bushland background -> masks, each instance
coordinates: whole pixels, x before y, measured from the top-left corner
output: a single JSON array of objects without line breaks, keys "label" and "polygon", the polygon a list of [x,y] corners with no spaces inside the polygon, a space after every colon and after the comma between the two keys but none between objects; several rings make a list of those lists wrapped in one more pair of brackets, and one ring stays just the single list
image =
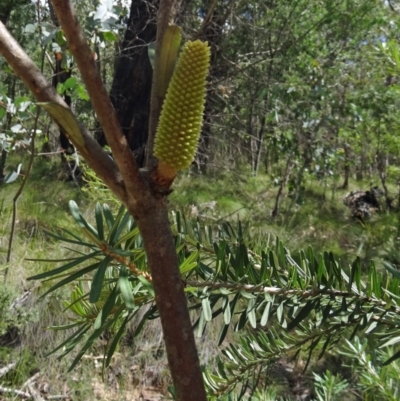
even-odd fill
[{"label": "bushland background", "polygon": [[[249,235],[262,239],[279,237],[293,254],[311,245],[316,253],[329,250],[347,267],[358,257],[365,271],[370,259],[383,271],[384,261],[399,266],[400,211],[399,120],[399,50],[400,7],[396,1],[366,0],[302,1],[183,0],[179,5],[178,18],[185,40],[198,38],[208,41],[213,52],[200,148],[191,169],[180,174],[170,197],[170,211],[180,211],[188,218],[216,226],[226,221],[247,223]],[[69,322],[62,301],[70,297],[68,287],[40,300],[44,284],[25,280],[46,267],[41,263],[27,262],[27,258],[60,259],[69,255],[69,250],[49,237],[44,230],[74,229],[67,202],[73,198],[90,220],[97,200],[118,208],[117,201],[105,190],[75,153],[64,136],[43,112],[40,117],[37,132],[33,135],[34,101],[4,60],[0,58],[0,272],[8,271],[6,284],[0,284],[0,367],[17,364],[0,377],[0,386],[11,389],[27,388],[31,377],[38,396],[48,400],[56,396],[73,400],[100,399],[160,399],[170,382],[158,320],[150,322],[137,338],[133,338],[135,322],[129,327],[109,369],[102,376],[101,359],[103,344],[99,340],[72,373],[67,373],[70,355],[58,362],[55,356],[43,357],[64,338],[47,327]],[[140,163],[144,161],[152,69],[150,60],[156,29],[157,1],[96,1],[74,2],[131,148]],[[273,367],[268,388],[251,399],[363,399],[395,399],[400,386],[395,378],[400,366],[396,361],[384,369],[372,343],[359,359],[366,357],[364,366],[354,364],[339,343],[319,360],[313,359],[304,373],[302,359],[281,358]],[[50,4],[44,1],[6,0],[0,6],[0,18],[102,145],[106,145]],[[202,363],[212,367],[220,348],[217,340],[219,328],[209,325],[205,334],[198,339]],[[9,254],[13,201],[31,154],[33,141],[34,167],[17,205],[14,240]],[[221,346],[238,341],[241,334],[229,333]],[[0,399],[17,399],[17,393],[0,393]],[[369,374],[370,386],[363,384],[363,373]],[[321,389],[332,389],[328,395]]]}]

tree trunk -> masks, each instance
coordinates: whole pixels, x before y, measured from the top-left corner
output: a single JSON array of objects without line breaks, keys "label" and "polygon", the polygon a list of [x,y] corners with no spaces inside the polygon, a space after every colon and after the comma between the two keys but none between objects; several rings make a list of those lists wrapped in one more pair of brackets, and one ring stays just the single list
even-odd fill
[{"label": "tree trunk", "polygon": [[344,145],[344,154],[345,158],[344,163],[344,181],[342,185],[341,184],[340,189],[347,190],[349,185],[350,169],[350,147],[348,143],[346,142]]},{"label": "tree trunk", "polygon": [[207,167],[209,155],[209,150],[210,140],[212,136],[212,125],[213,115],[218,109],[219,100],[217,94],[217,89],[213,82],[217,82],[227,75],[227,66],[222,66],[220,62],[221,46],[223,35],[224,26],[230,13],[230,4],[226,4],[218,6],[216,1],[211,1],[206,6],[207,13],[200,31],[197,36],[203,41],[207,41],[211,49],[210,72],[209,70],[210,83],[206,98],[204,116],[204,122],[199,144],[197,156],[200,171],[204,173],[207,171]]},{"label": "tree trunk", "polygon": [[[165,198],[158,200],[152,200],[143,208],[137,221],[144,243],[149,266],[151,271],[156,298],[157,307],[160,315],[166,347],[168,360],[178,400],[187,401],[203,401],[207,399],[202,381],[197,380],[201,374],[200,365],[190,318],[187,306],[187,301],[178,267],[178,261],[175,246],[168,216],[167,200]],[[131,211],[131,215],[137,215],[137,209]]]},{"label": "tree trunk", "polygon": [[[127,139],[131,150],[135,152],[139,166],[144,166],[144,151],[148,136],[149,119],[152,77],[152,68],[148,54],[148,44],[155,41],[156,33],[156,17],[159,0],[148,1],[138,0],[132,0],[131,4],[130,13],[124,38],[121,44],[120,55],[116,61],[114,76],[110,92],[110,99],[115,109],[124,134]],[[96,135],[97,140],[103,147],[106,143],[104,135],[100,130]]]},{"label": "tree trunk", "polygon": [[255,176],[257,176],[259,169],[261,159],[262,151],[262,147],[264,139],[265,134],[265,130],[266,118],[264,115],[261,119],[260,128],[258,131],[257,144],[257,150],[254,169],[253,174]]},{"label": "tree trunk", "polygon": [[377,166],[380,179],[382,187],[384,191],[386,210],[391,210],[392,208],[392,201],[389,196],[389,192],[386,184],[387,174],[386,172],[387,168],[387,157],[388,156],[383,153],[378,153],[376,157],[377,159]]},{"label": "tree trunk", "polygon": [[2,182],[5,177],[5,173],[4,171],[7,155],[7,151],[6,153],[5,149],[2,149],[0,159],[0,183]]},{"label": "tree trunk", "polygon": [[286,164],[284,175],[281,182],[277,195],[275,199],[275,204],[274,208],[271,213],[271,217],[275,217],[278,215],[280,206],[281,199],[283,195],[283,192],[286,186],[290,176],[290,174],[294,166],[294,163],[292,159],[292,153],[291,153],[288,158]]}]

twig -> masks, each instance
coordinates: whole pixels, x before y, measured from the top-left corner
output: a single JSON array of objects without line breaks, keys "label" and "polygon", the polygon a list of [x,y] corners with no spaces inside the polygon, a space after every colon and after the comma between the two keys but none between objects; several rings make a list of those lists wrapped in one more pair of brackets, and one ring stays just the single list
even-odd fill
[{"label": "twig", "polygon": [[235,291],[242,291],[252,293],[263,293],[267,294],[287,297],[290,296],[296,296],[301,299],[316,297],[326,296],[348,298],[358,297],[357,300],[361,302],[372,303],[387,310],[400,315],[400,308],[387,302],[372,296],[368,296],[363,293],[358,292],[319,288],[313,289],[290,289],[282,287],[271,287],[259,285],[245,284],[233,284],[221,282],[209,282],[211,281],[200,282],[192,280],[185,280],[184,283],[189,286],[199,288],[207,287],[216,290],[222,288]]},{"label": "twig", "polygon": [[58,395],[50,395],[46,397],[48,401],[49,400],[53,400],[62,399],[70,398],[70,396],[68,395],[64,395],[60,394]]},{"label": "twig", "polygon": [[83,359],[96,360],[94,361],[99,360],[105,359],[104,358],[104,356],[99,356],[87,355],[83,355],[82,358]]},{"label": "twig", "polygon": [[14,362],[0,369],[0,378],[5,375],[16,366],[16,362]]},{"label": "twig", "polygon": [[37,130],[38,122],[41,111],[42,110],[38,107],[31,135],[31,139],[30,148],[31,153],[29,159],[27,170],[22,182],[13,199],[13,207],[11,227],[6,261],[7,265],[4,275],[4,283],[6,283],[9,269],[9,265],[11,257],[12,246],[14,237],[17,211],[17,202],[28,180],[33,164],[35,156],[35,139]]},{"label": "twig", "polygon": [[3,394],[7,393],[11,393],[16,395],[27,399],[31,398],[31,395],[28,393],[19,390],[11,389],[13,388],[8,388],[0,386],[0,393],[4,393]]},{"label": "twig", "polygon": [[135,276],[139,276],[139,275],[143,276],[146,280],[152,282],[152,278],[150,274],[148,272],[142,271],[138,269],[135,263],[129,261],[129,259],[112,251],[112,250],[108,248],[107,243],[102,243],[99,247],[103,253],[110,256],[115,260],[129,268],[129,269]]},{"label": "twig", "polygon": [[35,374],[27,380],[25,382],[22,386],[21,389],[23,389],[31,384],[40,376],[40,372],[38,372]]},{"label": "twig", "polygon": [[34,401],[44,401],[44,400],[38,392],[33,388],[32,383],[29,383],[27,386],[30,393]]},{"label": "twig", "polygon": [[54,155],[58,155],[62,153],[65,153],[65,151],[64,150],[52,152],[37,153],[36,156],[45,156]]}]

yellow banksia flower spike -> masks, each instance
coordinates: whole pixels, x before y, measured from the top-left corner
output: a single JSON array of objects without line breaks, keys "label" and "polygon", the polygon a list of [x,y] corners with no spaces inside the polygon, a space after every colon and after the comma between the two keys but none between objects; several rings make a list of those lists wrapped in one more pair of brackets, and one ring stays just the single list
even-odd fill
[{"label": "yellow banksia flower spike", "polygon": [[159,161],[157,173],[163,179],[172,182],[178,171],[190,166],[194,158],[197,149],[203,118],[206,88],[206,82],[210,61],[210,49],[207,43],[197,40],[185,44],[175,67],[163,105],[155,140],[154,153]]}]

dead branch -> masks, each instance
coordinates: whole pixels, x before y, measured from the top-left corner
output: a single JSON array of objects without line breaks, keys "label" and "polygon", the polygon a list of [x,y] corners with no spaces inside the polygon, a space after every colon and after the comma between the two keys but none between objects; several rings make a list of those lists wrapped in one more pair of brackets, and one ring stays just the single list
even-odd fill
[{"label": "dead branch", "polygon": [[0,386],[0,393],[5,394],[9,393],[14,394],[17,396],[28,399],[31,398],[31,394],[27,393],[26,392],[10,388],[8,388]]},{"label": "dead branch", "polygon": [[33,383],[33,382],[37,380],[37,379],[40,375],[40,372],[38,372],[35,374],[27,380],[23,384],[21,388],[21,390]]},{"label": "dead branch", "polygon": [[0,378],[5,375],[14,368],[17,364],[14,362],[0,369]]},{"label": "dead branch", "polygon": [[27,385],[29,392],[31,395],[34,401],[44,401],[44,400],[41,396],[33,387],[32,383],[28,383]]}]

